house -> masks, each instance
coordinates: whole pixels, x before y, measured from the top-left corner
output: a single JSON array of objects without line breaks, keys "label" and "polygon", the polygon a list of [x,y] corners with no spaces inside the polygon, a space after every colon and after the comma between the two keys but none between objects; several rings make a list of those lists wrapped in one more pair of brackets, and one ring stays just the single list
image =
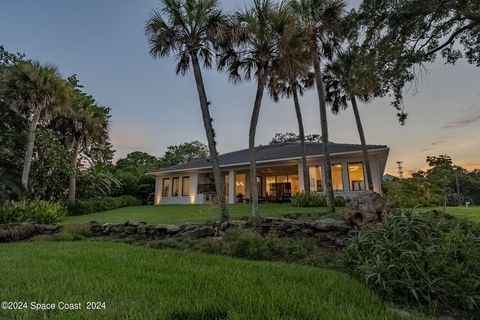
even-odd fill
[{"label": "house", "polygon": [[383,181],[387,181],[390,182],[398,179],[398,177],[388,174],[385,174],[383,177]]},{"label": "house", "polygon": [[[257,171],[257,181],[260,201],[273,202],[287,201],[294,194],[303,191],[304,181],[301,157],[301,144],[296,142],[267,145],[256,147]],[[203,159],[160,169],[149,174],[155,176],[156,182],[154,204],[202,204],[212,202],[215,197],[215,189],[210,160]],[[331,143],[330,148],[331,158],[333,187],[336,195],[351,198],[366,190],[366,181],[361,145]],[[225,192],[227,202],[231,204],[246,201],[250,198],[248,149],[218,155],[220,164],[225,181]],[[306,143],[306,150],[311,192],[324,192],[325,186],[322,171],[323,147],[321,143]],[[374,188],[375,192],[381,193],[381,182],[390,148],[382,145],[368,145],[368,150]]]}]

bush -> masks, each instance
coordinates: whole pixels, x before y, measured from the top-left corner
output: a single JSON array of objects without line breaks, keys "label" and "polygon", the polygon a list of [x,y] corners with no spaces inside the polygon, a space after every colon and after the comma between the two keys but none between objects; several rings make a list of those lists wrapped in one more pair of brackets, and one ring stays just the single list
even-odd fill
[{"label": "bush", "polygon": [[[292,199],[292,205],[299,207],[326,207],[327,205],[326,197],[322,193],[303,191],[305,192],[297,193]],[[336,207],[344,207],[349,200],[341,196],[336,196],[334,202]]]},{"label": "bush", "polygon": [[297,193],[292,199],[292,205],[299,207],[325,207],[327,203],[326,202],[326,197],[322,194],[320,193],[304,191],[304,192]]},{"label": "bush", "polygon": [[102,211],[106,211],[129,206],[133,206],[142,205],[141,201],[132,196],[126,195],[118,197],[107,197],[97,198],[86,200],[77,200],[73,202],[64,202],[67,209],[69,215],[80,215],[92,213]]},{"label": "bush", "polygon": [[234,231],[223,238],[205,238],[193,243],[192,249],[206,253],[227,255],[252,260],[257,260],[280,261],[291,263],[297,263],[321,266],[329,265],[333,263],[334,259],[334,254],[318,246],[313,239],[284,237],[280,237],[272,235],[263,236],[252,230],[239,229]]},{"label": "bush", "polygon": [[34,223],[45,224],[60,222],[65,217],[65,208],[59,204],[55,202],[40,200],[33,200],[31,201],[24,200],[5,205],[0,208],[0,223],[30,222]]},{"label": "bush", "polygon": [[386,181],[381,184],[387,201],[396,207],[402,208],[425,207],[437,206],[442,204],[442,197],[441,190],[438,186],[434,185],[423,179],[415,178],[409,178],[411,179],[406,179],[391,181]]},{"label": "bush", "polygon": [[429,307],[447,309],[455,308],[474,312],[480,310],[480,232],[477,226],[437,212],[423,215],[404,213],[394,215],[375,228],[357,233],[344,250],[344,264],[347,270],[352,273],[387,298],[402,303],[415,302]]}]

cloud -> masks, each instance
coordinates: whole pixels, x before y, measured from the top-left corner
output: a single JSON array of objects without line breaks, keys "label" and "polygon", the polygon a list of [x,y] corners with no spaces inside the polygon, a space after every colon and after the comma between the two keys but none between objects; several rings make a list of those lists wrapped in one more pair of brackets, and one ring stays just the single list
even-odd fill
[{"label": "cloud", "polygon": [[435,148],[432,147],[445,143],[447,141],[445,140],[436,140],[438,141],[433,141],[430,145],[420,150],[420,152],[424,152],[431,151]]},{"label": "cloud", "polygon": [[469,108],[463,110],[461,115],[456,119],[452,121],[447,122],[443,127],[443,128],[448,129],[450,129],[462,127],[477,123],[480,123],[480,106],[476,105],[478,106],[472,106]]}]

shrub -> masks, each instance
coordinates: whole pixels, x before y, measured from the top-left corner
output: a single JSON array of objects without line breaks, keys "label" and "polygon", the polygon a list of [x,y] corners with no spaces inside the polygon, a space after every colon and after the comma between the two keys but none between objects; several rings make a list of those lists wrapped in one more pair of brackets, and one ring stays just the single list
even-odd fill
[{"label": "shrub", "polygon": [[43,224],[47,224],[59,222],[64,218],[66,211],[64,207],[58,203],[40,200],[35,200],[28,202],[26,207],[27,209],[25,214],[26,218],[26,221]]},{"label": "shrub", "polygon": [[386,181],[382,183],[382,188],[385,194],[386,200],[396,207],[405,208],[422,207],[437,206],[442,204],[442,199],[441,190],[438,186],[434,185],[423,179],[415,178],[409,178],[411,179],[406,179],[391,181]]},{"label": "shrub", "polygon": [[208,238],[200,239],[193,243],[192,249],[206,253],[226,255],[236,257],[253,260],[264,260],[306,264],[320,266],[332,264],[334,260],[334,254],[318,246],[313,239],[285,237],[280,237],[272,235],[263,236],[252,230],[244,229],[240,229],[234,231],[223,238]]},{"label": "shrub", "polygon": [[107,197],[97,198],[86,200],[77,200],[73,202],[65,202],[69,215],[80,215],[92,213],[102,211],[106,211],[129,206],[134,206],[141,205],[141,201],[132,196],[125,195],[118,197]]},{"label": "shrub", "polygon": [[346,269],[365,281],[370,286],[387,298],[403,303],[414,302],[434,308],[438,307],[446,309],[455,308],[472,311],[480,309],[480,234],[478,227],[438,212],[434,212],[423,216],[411,213],[404,213],[393,215],[382,224],[370,230],[360,232],[353,236],[344,252],[344,265]]},{"label": "shrub", "polygon": [[[315,192],[308,192],[302,191],[304,192],[297,193],[292,199],[292,205],[299,207],[326,207],[327,205],[326,197],[323,194]],[[336,206],[340,207],[344,207],[349,200],[341,196],[336,196],[334,202]]]},{"label": "shrub", "polygon": [[325,207],[326,205],[326,199],[324,195],[319,193],[313,192],[304,191],[304,192],[297,193],[292,199],[292,205],[299,207]]},{"label": "shrub", "polygon": [[42,224],[46,224],[55,223],[61,221],[65,215],[65,208],[59,204],[55,202],[40,200],[33,200],[31,201],[24,200],[16,202],[1,207],[0,212],[0,223],[30,222]]}]

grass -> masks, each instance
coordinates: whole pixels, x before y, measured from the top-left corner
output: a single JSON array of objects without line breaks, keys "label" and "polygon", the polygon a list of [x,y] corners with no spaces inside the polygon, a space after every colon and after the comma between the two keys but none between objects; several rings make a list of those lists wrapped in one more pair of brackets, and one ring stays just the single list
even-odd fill
[{"label": "grass", "polygon": [[[116,223],[120,223],[128,221],[137,222],[143,221],[152,224],[166,223],[173,224],[180,224],[186,222],[195,222],[214,221],[218,220],[218,214],[217,207],[213,205],[163,205],[159,206],[142,206],[121,208],[113,210],[78,216],[69,216],[63,221],[67,224],[86,223],[91,221]],[[326,214],[327,208],[298,208],[288,204],[262,204],[260,207],[260,212],[263,216],[276,217],[299,214],[302,215],[310,214],[316,216],[320,216]],[[238,219],[250,217],[250,206],[246,204],[228,205],[228,207],[231,219]]]},{"label": "grass", "polygon": [[[448,207],[446,208],[446,212],[455,216],[459,218],[461,218],[475,222],[480,224],[480,206],[476,205],[478,206],[470,206],[467,208],[463,206],[464,207]],[[443,207],[437,207],[435,208],[418,208],[417,211],[421,212],[430,211],[434,209],[441,211],[443,210]]]},{"label": "grass", "polygon": [[[73,303],[82,303],[82,310],[62,311],[0,310],[0,319],[179,319],[187,320],[236,319],[328,319],[332,320],[365,319],[421,319],[412,317],[405,317],[388,310],[384,303],[361,284],[342,273],[317,268],[268,262],[254,262],[219,256],[144,248],[118,243],[89,241],[71,242],[33,242],[4,244],[0,245],[0,264],[1,274],[0,301],[18,301],[48,303],[68,302]],[[105,301],[106,310],[85,310],[86,301]]]},{"label": "grass", "polygon": [[[64,219],[64,223],[71,224],[87,223],[91,221],[116,223],[120,223],[128,221],[137,222],[143,221],[152,224],[168,223],[171,224],[179,224],[187,222],[197,222],[214,221],[218,219],[218,215],[217,208],[212,205],[163,205],[161,206],[142,206],[121,208],[113,210],[78,216],[70,216]],[[287,215],[309,215],[319,217],[327,214],[327,208],[302,208],[294,207],[289,204],[261,204],[260,208],[262,216],[277,217],[281,217]],[[447,212],[458,217],[467,219],[475,222],[480,223],[480,206],[470,206],[469,208],[461,207],[447,207]],[[228,205],[230,215],[232,219],[248,218],[250,214],[250,206],[246,204]],[[442,210],[442,206],[435,208],[418,208],[417,211],[421,212],[433,210]],[[342,214],[343,208],[337,208],[338,214]]]}]

